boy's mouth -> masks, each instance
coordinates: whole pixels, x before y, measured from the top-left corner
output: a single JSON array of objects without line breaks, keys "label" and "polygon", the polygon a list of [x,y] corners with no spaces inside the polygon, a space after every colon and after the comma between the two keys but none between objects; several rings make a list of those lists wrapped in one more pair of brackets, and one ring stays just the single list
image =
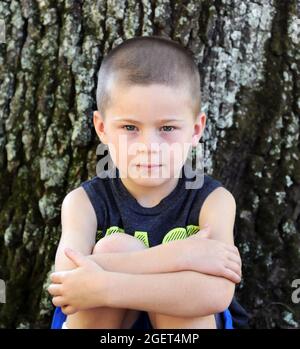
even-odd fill
[{"label": "boy's mouth", "polygon": [[153,168],[160,167],[163,165],[161,164],[137,164],[136,166],[140,168]]}]

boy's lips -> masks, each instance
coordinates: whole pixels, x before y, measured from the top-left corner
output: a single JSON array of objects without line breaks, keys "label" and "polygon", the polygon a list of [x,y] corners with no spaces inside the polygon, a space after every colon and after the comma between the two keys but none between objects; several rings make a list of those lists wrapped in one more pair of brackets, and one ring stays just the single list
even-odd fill
[{"label": "boy's lips", "polygon": [[138,164],[135,166],[140,167],[147,168],[158,167],[162,166],[162,164]]}]

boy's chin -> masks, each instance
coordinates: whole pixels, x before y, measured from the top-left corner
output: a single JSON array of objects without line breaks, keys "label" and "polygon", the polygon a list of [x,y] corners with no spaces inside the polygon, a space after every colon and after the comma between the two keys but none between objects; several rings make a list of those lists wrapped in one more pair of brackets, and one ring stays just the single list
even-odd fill
[{"label": "boy's chin", "polygon": [[138,185],[147,186],[154,186],[159,185],[169,180],[170,180],[171,176],[170,173],[166,172],[161,168],[161,169],[153,171],[149,171],[145,170],[140,171],[138,170],[130,172],[128,175],[132,181]]},{"label": "boy's chin", "polygon": [[162,184],[168,180],[167,178],[158,178],[152,177],[146,178],[141,177],[137,178],[132,178],[131,180],[137,185],[138,185],[146,187],[151,187],[158,186]]}]

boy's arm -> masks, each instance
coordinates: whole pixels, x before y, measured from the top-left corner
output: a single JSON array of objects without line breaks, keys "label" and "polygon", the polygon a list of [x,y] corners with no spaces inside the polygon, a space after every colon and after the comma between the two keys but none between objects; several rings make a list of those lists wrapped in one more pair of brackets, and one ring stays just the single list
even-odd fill
[{"label": "boy's arm", "polygon": [[[62,203],[61,214],[62,233],[56,254],[55,265],[55,271],[72,269],[76,266],[65,256],[64,249],[68,247],[87,255],[104,269],[110,271],[116,271],[130,273],[158,273],[171,272],[185,270],[190,270],[206,272],[198,269],[202,261],[198,256],[201,255],[199,246],[204,247],[202,242],[198,240],[196,243],[187,242],[188,239],[168,242],[167,244],[155,246],[153,248],[140,251],[117,253],[110,253],[91,255],[92,250],[95,244],[95,237],[97,225],[97,220],[94,209],[86,193],[81,186],[67,194]],[[222,269],[215,272],[207,274],[238,278],[238,275],[226,275]],[[191,246],[196,253],[189,253]],[[143,263],[139,262],[143,259]]]},{"label": "boy's arm", "polygon": [[[95,263],[83,256],[79,259],[83,260],[81,266],[73,271],[52,274],[51,278],[54,284],[50,286],[49,292],[55,296],[56,305],[71,305],[75,309],[82,310],[87,308],[104,306],[120,308],[137,309],[174,316],[203,316],[223,311],[230,305],[234,292],[234,283],[222,277],[207,275],[193,271],[183,271],[170,273],[148,274],[133,274],[99,270],[95,269]],[[206,200],[201,211],[199,219],[199,226],[206,222],[212,226],[213,238],[233,244],[233,228],[236,208],[234,199],[230,192],[223,188],[217,188]],[[90,286],[90,291],[80,287],[83,279],[85,284]],[[197,234],[185,240],[197,239]],[[160,258],[163,259],[163,253]],[[140,259],[138,263],[142,264]]]},{"label": "boy's arm", "polygon": [[[230,305],[234,294],[235,286],[234,282],[222,277],[206,275],[192,271],[182,271],[173,273],[140,275],[115,273],[110,273],[108,279],[110,284],[109,291],[108,306],[138,309],[162,313],[167,315],[180,316],[203,316],[223,311]],[[202,208],[199,217],[199,225],[202,226],[206,223],[210,224],[212,232],[212,239],[219,240],[234,245],[233,231],[236,209],[235,199],[229,191],[224,188],[219,188],[209,195]],[[144,297],[140,297],[141,293]]]},{"label": "boy's arm", "polygon": [[95,262],[100,266],[107,271],[127,273],[138,274],[148,274],[172,272],[179,271],[187,269],[187,262],[185,258],[185,254],[182,252],[190,245],[184,240],[177,240],[171,241],[165,244],[161,244],[153,247],[142,250],[126,252],[102,253],[98,253],[88,256],[88,258]]},{"label": "boy's arm", "polygon": [[[182,272],[153,274],[132,274],[108,272],[107,279],[108,285],[105,300],[105,306],[119,308],[135,309],[179,317],[200,317],[218,313],[227,309],[232,299],[231,289],[227,288],[223,289],[224,284],[222,278],[203,274],[192,271],[180,271]],[[103,300],[98,298],[100,303],[94,302],[95,306],[103,306]]]},{"label": "boy's arm", "polygon": [[[168,249],[163,251],[165,257],[163,261],[159,261],[155,264],[156,257],[155,253],[161,255],[161,246],[157,246],[159,250],[155,250],[153,256],[152,251],[148,258],[144,259],[144,255],[127,253],[112,253],[91,255],[94,246],[97,227],[97,218],[93,207],[86,193],[81,186],[67,194],[63,201],[61,211],[61,216],[62,232],[55,259],[55,271],[60,271],[74,269],[76,265],[64,254],[64,249],[68,247],[80,252],[85,255],[89,255],[90,258],[95,261],[106,270],[114,271],[140,273],[149,273],[170,272],[178,270],[183,267],[181,249],[184,247],[176,241],[169,243]],[[141,264],[140,256],[143,260]]]},{"label": "boy's arm", "polygon": [[[237,253],[238,249],[235,247],[234,240],[234,228],[236,212],[236,202],[234,197],[230,191],[223,187],[219,187],[210,194],[205,201],[199,213],[199,224],[204,224],[206,221],[211,227],[211,238],[231,245],[236,248]],[[229,307],[234,295],[235,289],[235,283],[228,278],[221,278],[222,282],[222,286],[221,290],[225,292],[228,298],[226,298]],[[228,268],[232,266],[228,264]]]},{"label": "boy's arm", "polygon": [[[68,304],[79,310],[95,307],[107,306],[109,307],[137,309],[174,316],[203,316],[223,311],[230,305],[234,292],[234,283],[222,277],[207,275],[193,271],[180,271],[169,273],[147,274],[134,274],[109,271],[95,270],[94,263],[88,259],[82,256],[77,264],[80,267],[71,272],[54,273],[51,277],[53,283],[50,287],[49,292],[57,297],[55,300],[56,304],[63,305]],[[235,213],[235,201],[231,193],[225,189],[217,188],[204,203],[199,219],[199,225],[203,225],[202,218],[211,225],[214,238],[233,244],[233,228]],[[89,292],[80,287],[84,278],[86,285],[93,285]],[[198,239],[195,235],[183,241]],[[218,224],[222,216],[222,226]],[[198,244],[192,244],[197,248]]]},{"label": "boy's arm", "polygon": [[95,239],[97,227],[97,219],[93,208],[87,195],[82,187],[78,187],[67,194],[63,201],[61,211],[61,216],[62,232],[59,244],[57,249],[55,261],[55,271],[68,270],[76,267],[74,263],[65,255],[64,250],[67,247],[72,248],[86,255],[90,255],[95,244]]},{"label": "boy's arm", "polygon": [[[240,282],[240,268],[241,262],[239,253],[237,249],[234,245],[233,236],[233,228],[235,217],[236,204],[234,198],[231,193],[224,188],[219,188],[211,193],[205,201],[199,214],[199,226],[203,227],[205,223],[210,224],[209,241],[201,239],[204,234],[204,229],[190,237],[183,240],[176,240],[150,248],[138,251],[117,253],[99,253],[94,255],[90,255],[89,258],[94,261],[104,269],[108,271],[138,274],[149,274],[171,272],[187,270],[195,271],[216,276],[221,276],[236,283]],[[231,263],[231,260],[235,261],[235,265]],[[230,287],[231,284],[226,283]]]},{"label": "boy's arm", "polygon": [[[240,266],[241,262],[238,250],[229,244],[220,241],[204,238],[210,235],[208,230],[202,229],[194,235],[185,239],[172,241],[139,251],[110,253],[97,253],[87,257],[95,262],[102,268],[107,271],[128,273],[135,274],[149,274],[173,272],[188,270],[216,276],[220,276],[231,280],[236,283],[240,282],[241,273]],[[231,264],[232,259],[236,261]],[[230,268],[226,268],[230,263]]]}]

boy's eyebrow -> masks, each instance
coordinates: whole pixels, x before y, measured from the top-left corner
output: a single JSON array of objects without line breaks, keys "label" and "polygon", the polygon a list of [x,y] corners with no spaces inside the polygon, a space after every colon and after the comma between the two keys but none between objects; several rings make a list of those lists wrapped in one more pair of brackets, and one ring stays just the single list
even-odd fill
[{"label": "boy's eyebrow", "polygon": [[[137,120],[133,119],[123,118],[114,118],[114,121],[119,121],[130,122],[134,123],[141,124],[141,122]],[[167,119],[159,119],[159,122],[184,122],[184,120],[180,119],[171,119],[165,118]]]}]

